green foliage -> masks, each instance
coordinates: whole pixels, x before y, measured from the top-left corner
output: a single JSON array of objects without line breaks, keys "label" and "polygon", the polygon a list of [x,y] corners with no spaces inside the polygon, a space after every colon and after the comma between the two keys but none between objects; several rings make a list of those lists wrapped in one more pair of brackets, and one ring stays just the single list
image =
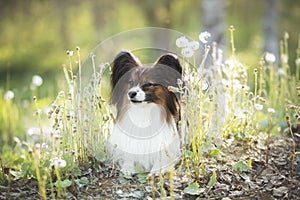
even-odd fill
[{"label": "green foliage", "polygon": [[208,191],[210,191],[217,181],[217,177],[216,172],[213,172],[213,173],[210,178],[209,182],[207,186],[208,187]]},{"label": "green foliage", "polygon": [[[99,180],[97,179],[90,179],[82,175],[81,167],[90,167],[98,172],[102,162],[106,161],[107,157],[105,150],[106,140],[110,133],[110,128],[114,121],[113,112],[107,100],[109,96],[109,89],[103,90],[104,82],[109,80],[102,77],[102,72],[90,80],[89,87],[93,89],[86,94],[81,90],[80,77],[73,76],[76,68],[80,69],[79,49],[76,56],[68,56],[69,65],[64,67],[66,91],[60,91],[52,103],[47,114],[41,111],[50,103],[51,97],[36,99],[23,109],[22,97],[6,99],[4,90],[0,88],[0,106],[3,110],[0,114],[0,135],[1,157],[0,184],[8,183],[10,175],[13,179],[36,179],[41,197],[47,199],[46,190],[50,187],[52,191],[51,197],[56,189],[58,198],[63,197],[66,189],[75,183],[79,187],[84,187]],[[221,144],[224,139],[231,138],[240,142],[250,142],[255,135],[277,133],[279,129],[291,129],[299,123],[299,77],[294,77],[289,62],[284,61],[281,69],[273,63],[265,62],[265,54],[262,58],[252,77],[246,73],[247,66],[238,61],[239,54],[227,60],[229,64],[214,65],[215,69],[221,69],[220,78],[226,80],[225,94],[229,97],[226,106],[228,113],[213,115],[213,110],[217,103],[210,99],[215,93],[202,92],[202,81],[196,81],[195,76],[190,79],[186,89],[179,88],[185,103],[182,107],[182,120],[179,126],[183,133],[188,134],[189,145],[183,150],[183,159],[182,163],[187,169],[186,173],[192,183],[184,189],[184,193],[192,195],[198,195],[211,190],[217,181],[217,175],[214,171],[206,187],[199,186],[199,179],[205,175],[205,160],[222,156]],[[248,172],[252,167],[251,159],[247,162],[239,161],[233,165],[233,170],[237,172]],[[38,126],[38,140],[31,141],[31,136],[25,135],[25,131],[32,122]],[[224,117],[224,123],[215,130],[215,138],[209,138],[210,127],[218,116]],[[148,174],[140,173],[135,176],[139,182],[143,184],[148,182]],[[282,56],[288,58],[287,39],[282,44]],[[163,175],[160,174],[161,195],[166,196],[164,185]],[[189,66],[186,70],[192,75],[197,74],[197,69]],[[53,128],[49,133],[42,128],[44,124]],[[39,94],[39,90],[27,90],[30,95]],[[290,125],[286,125],[285,115],[289,116]],[[295,151],[291,156],[291,160],[300,153]],[[133,176],[123,175],[125,179],[132,180]],[[137,165],[137,172],[143,171],[142,167]],[[235,88],[234,81],[239,81],[239,85]],[[250,81],[251,87],[246,87]],[[121,12],[122,16],[128,15]],[[110,71],[105,71],[107,76]],[[188,63],[186,59],[182,63]],[[96,82],[100,85],[92,84]]]},{"label": "green foliage", "polygon": [[149,174],[143,173],[138,173],[137,176],[139,182],[143,184],[144,183],[148,182],[148,177],[147,179],[148,175]]},{"label": "green foliage", "polygon": [[205,143],[202,148],[203,153],[206,154],[210,157],[216,158],[220,156],[221,154],[221,153],[220,149],[216,148],[215,145],[211,144],[213,143],[207,142],[209,143]]},{"label": "green foliage", "polygon": [[204,192],[205,190],[205,188],[200,188],[198,183],[194,182],[195,183],[192,183],[184,189],[184,193],[192,195],[198,195]]},{"label": "green foliage", "polygon": [[[57,187],[66,188],[70,186],[72,185],[70,184],[72,184],[70,180],[66,179],[62,181],[57,181],[53,184]],[[76,183],[78,184],[77,181]],[[81,186],[80,184],[79,187]]]},{"label": "green foliage", "polygon": [[251,162],[246,163],[243,161],[237,161],[239,162],[235,163],[233,167],[234,171],[241,172],[246,172],[250,170],[251,166]]},{"label": "green foliage", "polygon": [[89,183],[89,181],[87,177],[81,177],[80,179],[76,179],[75,182],[78,186],[79,187],[87,186]]}]

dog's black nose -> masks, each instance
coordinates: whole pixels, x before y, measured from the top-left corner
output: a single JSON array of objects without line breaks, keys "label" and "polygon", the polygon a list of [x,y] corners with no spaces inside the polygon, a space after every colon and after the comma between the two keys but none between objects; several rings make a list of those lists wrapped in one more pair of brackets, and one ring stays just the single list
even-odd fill
[{"label": "dog's black nose", "polygon": [[137,94],[137,92],[135,91],[131,91],[129,92],[128,93],[129,96],[132,100]]}]

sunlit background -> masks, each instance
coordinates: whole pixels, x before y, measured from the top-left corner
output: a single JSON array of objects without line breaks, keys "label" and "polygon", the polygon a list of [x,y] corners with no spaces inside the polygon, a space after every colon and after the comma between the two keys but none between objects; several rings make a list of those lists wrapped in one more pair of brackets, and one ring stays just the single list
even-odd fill
[{"label": "sunlit background", "polygon": [[[1,88],[8,89],[14,89],[20,92],[30,84],[33,75],[38,74],[44,79],[43,91],[41,95],[56,95],[57,76],[62,72],[61,65],[66,62],[66,50],[74,50],[77,45],[81,47],[81,57],[85,58],[94,47],[100,42],[111,36],[124,31],[136,28],[152,26],[170,28],[181,32],[197,40],[200,31],[208,30],[214,34],[211,24],[221,24],[225,49],[229,49],[228,29],[231,24],[235,26],[235,43],[238,57],[250,68],[256,67],[263,52],[265,40],[263,20],[268,9],[275,13],[275,18],[278,38],[277,47],[285,30],[289,33],[289,45],[292,69],[293,68],[299,30],[300,12],[300,2],[295,0],[275,1],[271,0],[265,1],[227,0],[222,1],[218,0],[209,1],[193,0],[185,1],[181,0],[143,1],[134,0],[130,1],[105,0],[98,1],[60,0],[46,1],[0,0],[0,62]],[[223,11],[221,20],[216,19],[209,25],[205,26],[208,17],[219,15],[220,9]],[[278,12],[267,5],[277,2]]]},{"label": "sunlit background", "polygon": [[[154,49],[159,53],[166,48],[147,48],[139,43],[150,42],[165,45],[167,38],[182,55],[180,59],[185,67],[184,79],[186,83],[181,93],[183,103],[179,128],[180,133],[187,132],[192,141],[190,149],[182,148],[187,169],[181,167],[177,172],[183,173],[186,181],[191,182],[187,189],[205,191],[208,195],[220,173],[233,179],[224,179],[231,193],[240,192],[240,185],[248,192],[254,192],[262,195],[271,191],[270,185],[283,196],[285,189],[298,196],[299,171],[295,170],[295,187],[286,186],[293,182],[294,166],[299,168],[295,138],[293,132],[299,132],[300,108],[299,104],[300,90],[300,0],[114,0],[0,0],[0,175],[1,197],[10,199],[10,191],[16,194],[45,199],[58,197],[66,198],[70,190],[64,190],[69,186],[82,188],[82,195],[89,193],[88,188],[95,188],[110,193],[112,189],[105,191],[106,179],[104,184],[98,176],[102,171],[103,163],[110,159],[105,150],[107,139],[114,121],[114,108],[109,102],[111,92],[109,84],[109,60],[98,61],[106,55],[117,54],[115,47],[131,45],[140,47],[134,54],[144,63],[154,62],[158,55],[150,55]],[[215,52],[224,52],[222,63],[215,55],[213,67],[205,62],[205,67],[210,67],[207,74],[211,73],[211,87],[204,93],[202,77],[203,67],[184,65],[193,59],[195,63],[203,58],[193,53],[200,45],[207,50],[209,44]],[[154,28],[156,34],[134,36],[123,32],[139,28],[146,31],[147,27],[160,27],[167,32],[180,33],[174,38],[169,35],[158,34],[158,28]],[[239,163],[247,167],[240,172],[250,171],[252,160],[257,170],[251,170],[253,177],[234,174]],[[185,46],[193,56],[185,56],[184,52],[176,42],[185,40]],[[111,49],[101,43],[100,48],[93,49],[104,40],[109,41]],[[172,181],[181,180],[168,175],[172,195]],[[152,191],[158,191],[155,185],[162,187],[164,183],[155,184],[151,182]],[[198,47],[193,50],[183,34]],[[199,39],[199,34],[209,36],[208,41]],[[270,140],[271,134],[277,134],[281,139]],[[21,189],[12,184],[22,180]],[[264,181],[270,174],[273,178],[268,184]],[[220,187],[215,193],[227,194]],[[106,40],[118,34],[118,40]],[[78,65],[88,59],[88,65]],[[121,39],[123,45],[114,45]],[[93,169],[94,177],[90,176],[90,169]],[[104,173],[115,174],[105,169]],[[222,51],[215,49],[215,43]],[[293,138],[293,151],[291,145],[291,138]],[[249,155],[241,157],[241,152]],[[233,172],[230,166],[234,162]],[[225,145],[220,145],[224,139]]]}]

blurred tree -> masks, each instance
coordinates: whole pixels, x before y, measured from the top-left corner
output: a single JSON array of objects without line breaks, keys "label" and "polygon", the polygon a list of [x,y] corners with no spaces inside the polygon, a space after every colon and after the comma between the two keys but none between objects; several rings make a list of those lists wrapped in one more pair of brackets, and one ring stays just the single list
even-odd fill
[{"label": "blurred tree", "polygon": [[279,4],[279,0],[264,0],[264,13],[262,22],[264,38],[264,44],[263,51],[273,53],[276,57],[277,63],[279,59],[278,31],[279,15],[279,9],[278,11]]},{"label": "blurred tree", "polygon": [[[171,0],[162,0],[158,2],[154,3],[153,2],[152,0],[149,0],[145,1],[137,1],[137,3],[142,10],[144,10],[146,20],[149,24],[149,26],[165,28],[170,28],[172,27],[171,20]],[[169,49],[170,42],[168,38],[169,38],[169,35],[166,35],[167,32],[163,35],[158,32],[154,32],[152,37],[153,43],[154,44],[158,44],[154,46],[159,46],[164,48],[165,49]],[[157,52],[158,54],[152,56],[158,56],[159,52]]]},{"label": "blurred tree", "polygon": [[116,2],[112,2],[112,0],[108,1],[104,0],[100,1],[91,0],[92,11],[92,15],[94,24],[94,27],[97,32],[97,34],[100,34],[103,28],[107,23],[110,11],[111,13],[113,8],[112,8],[115,3]]},{"label": "blurred tree", "polygon": [[226,17],[225,0],[202,0],[202,16],[203,14],[202,22],[203,26],[201,30],[210,32],[212,36],[211,35],[210,42],[214,41],[218,43],[219,47],[220,48],[224,50],[226,43],[225,34],[227,30]]},{"label": "blurred tree", "polygon": [[55,4],[56,8],[58,17],[59,17],[59,21],[60,27],[59,25],[60,36],[62,40],[64,50],[69,48],[70,39],[69,41],[68,30],[67,23],[68,25],[68,19],[67,10],[68,12],[67,6],[68,2],[64,0],[63,1],[57,0],[55,2]]}]

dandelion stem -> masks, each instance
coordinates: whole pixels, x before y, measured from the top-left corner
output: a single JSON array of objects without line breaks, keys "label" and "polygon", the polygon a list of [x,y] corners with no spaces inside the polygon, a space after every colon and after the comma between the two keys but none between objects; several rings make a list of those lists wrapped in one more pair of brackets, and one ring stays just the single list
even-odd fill
[{"label": "dandelion stem", "polygon": [[235,51],[236,51],[234,43],[234,32],[235,30],[233,25],[231,25],[229,29],[230,31],[230,41],[232,53],[232,57],[235,58]]},{"label": "dandelion stem", "polygon": [[298,42],[297,55],[296,60],[297,58],[296,63],[296,81],[299,81],[300,79],[300,33],[298,37]]},{"label": "dandelion stem", "polygon": [[79,47],[76,48],[77,52],[78,60],[79,74],[78,72],[79,80],[79,93],[81,93],[82,89],[82,81],[81,78],[82,80],[82,76],[81,72],[82,74],[82,69],[80,68],[82,68],[81,64],[80,49]]}]

